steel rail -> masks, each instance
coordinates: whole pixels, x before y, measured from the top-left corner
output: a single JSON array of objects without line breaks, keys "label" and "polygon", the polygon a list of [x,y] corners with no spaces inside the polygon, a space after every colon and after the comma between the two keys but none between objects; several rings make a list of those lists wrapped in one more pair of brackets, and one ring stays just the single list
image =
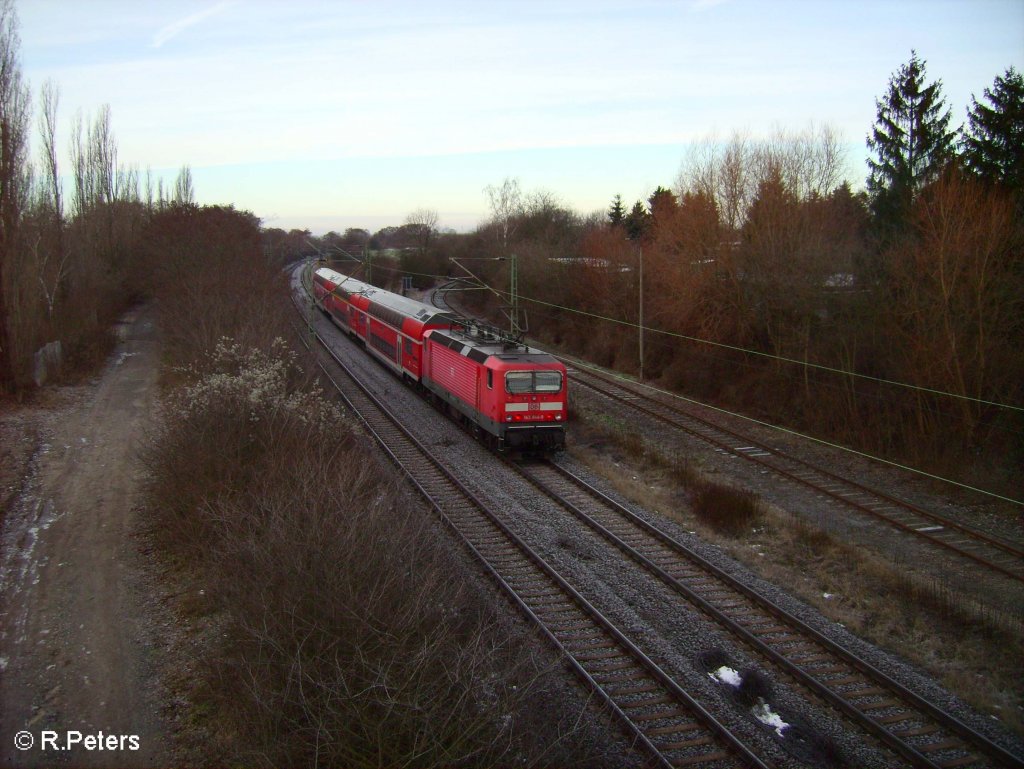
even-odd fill
[{"label": "steel rail", "polygon": [[[953,762],[932,761],[925,752],[981,753],[996,763],[991,766],[1024,767],[1024,762],[956,718],[880,671],[870,663],[813,628],[598,489],[556,463],[547,461],[515,465],[527,480],[687,600],[801,684],[834,707],[915,766],[937,769]],[[549,472],[610,510],[615,518],[608,526],[595,518],[595,510],[586,511],[559,491],[538,469]],[[906,704],[882,700],[887,710],[897,710],[883,718],[872,717],[867,709],[879,710],[877,698],[888,693]],[[965,756],[957,755],[957,766],[980,765],[981,757],[969,762]],[[912,719],[927,724],[906,735],[906,723]],[[772,619],[766,626],[751,610],[766,613]],[[913,746],[907,738],[930,739],[926,745]],[[794,632],[813,643],[812,649],[793,636]],[[616,532],[611,529],[621,521],[629,525]],[[723,597],[715,585],[725,586],[729,593]],[[638,533],[649,538],[656,546],[637,538]],[[746,600],[741,604],[734,603],[736,593]],[[908,708],[918,711],[913,715],[897,711]],[[705,581],[708,575],[716,581],[714,586]],[[698,573],[687,573],[690,566],[696,567]],[[839,687],[856,687],[848,691],[839,691]],[[964,742],[956,745],[953,734]],[[849,669],[836,666],[834,659]],[[701,586],[692,589],[686,582]],[[704,597],[714,593],[714,601]],[[854,672],[865,680],[857,680]]]},{"label": "steel rail", "polygon": [[[580,372],[577,362],[564,356],[555,356],[574,369],[569,376],[577,383],[705,441],[731,455],[739,456],[762,466],[779,475],[856,509],[879,521],[1016,581],[1024,582],[1024,548],[855,481],[768,446],[762,442],[648,395],[626,387],[621,383],[591,370]],[[969,538],[969,542],[955,542],[938,535],[938,530],[919,521],[902,521],[884,512],[886,505],[931,523],[944,533],[952,531]],[[1001,563],[993,558],[969,549],[963,545],[978,545],[998,552],[1010,559]],[[627,398],[587,381],[587,376],[630,394]],[[641,399],[675,415],[678,419],[634,402],[631,398]],[[831,488],[801,474],[800,470],[825,478],[827,482],[841,487]],[[766,455],[791,464],[791,470],[767,460]],[[696,428],[680,423],[679,419],[697,423],[700,427]],[[709,434],[708,430],[727,436],[729,441]],[[865,496],[866,502],[852,499],[853,495]],[[436,291],[431,301],[438,307]],[[741,442],[741,448],[731,444],[733,440]]]},{"label": "steel rail", "polygon": [[[1024,550],[1011,543],[995,538],[940,515],[843,477],[698,416],[620,385],[590,371],[582,373],[575,366],[569,377],[576,383],[711,444],[731,455],[739,456],[867,514],[876,519],[1012,579],[1024,582]],[[984,555],[965,548],[963,544],[936,536],[936,531],[897,519],[883,512],[886,505],[899,508],[932,522],[945,529],[953,529],[974,540],[983,547],[996,549],[1014,558],[1010,565],[1001,564]],[[848,486],[848,491],[827,487],[806,476],[768,460],[766,456],[778,458],[812,474],[823,476],[833,483]],[[626,397],[588,380],[587,376],[617,388],[632,396]],[[850,498],[855,494],[880,500],[883,504],[875,506]],[[635,402],[633,397],[655,405],[649,406]],[[697,423],[697,427],[685,424],[684,419]],[[732,440],[727,440],[709,433],[718,433]],[[744,451],[733,444],[737,440]]]},{"label": "steel rail", "polygon": [[[441,461],[401,424],[392,412],[358,380],[341,358],[314,329],[316,339],[350,380],[365,403],[360,407],[317,356],[318,366],[388,456],[410,479],[414,486],[507,595],[567,658],[572,668],[602,700],[653,759],[663,766],[742,765],[766,769],[766,765],[593,606],[483,502],[450,473]],[[581,635],[580,620],[556,604],[542,584],[522,576],[506,545],[513,544],[514,551],[566,597],[570,605],[612,641],[594,644],[594,635]],[[461,497],[455,504],[444,504],[437,489],[417,475],[403,449],[394,447],[395,433]],[[471,511],[481,514],[487,525],[500,534],[500,543],[486,532],[468,533],[466,515]],[[641,669],[641,675],[623,673],[626,660]],[[521,583],[518,590],[514,582],[524,583],[530,591],[525,594]],[[693,753],[709,744],[711,752]],[[379,418],[367,414],[367,403]],[[461,511],[463,520],[458,520],[452,509]],[[656,695],[658,686],[668,695]],[[393,432],[390,437],[383,434],[384,428]],[[706,730],[707,736],[698,735],[698,729]],[[670,741],[683,734],[687,739]],[[486,555],[488,541],[493,552]],[[692,716],[678,711],[686,708]]]}]

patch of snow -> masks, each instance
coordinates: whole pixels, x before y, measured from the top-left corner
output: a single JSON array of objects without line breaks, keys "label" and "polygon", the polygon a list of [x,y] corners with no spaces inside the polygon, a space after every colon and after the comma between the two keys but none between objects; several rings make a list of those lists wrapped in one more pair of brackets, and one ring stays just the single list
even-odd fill
[{"label": "patch of snow", "polygon": [[782,737],[784,731],[790,726],[777,713],[773,712],[768,704],[762,698],[752,711],[754,716],[761,722],[774,729],[777,735]]},{"label": "patch of snow", "polygon": [[741,677],[736,670],[728,666],[722,666],[708,674],[714,680],[738,688],[741,683]]}]

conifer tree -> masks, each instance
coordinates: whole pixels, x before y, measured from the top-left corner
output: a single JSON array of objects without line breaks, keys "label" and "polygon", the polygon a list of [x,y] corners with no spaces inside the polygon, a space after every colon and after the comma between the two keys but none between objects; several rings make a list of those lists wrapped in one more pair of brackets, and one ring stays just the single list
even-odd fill
[{"label": "conifer tree", "polygon": [[624,221],[627,237],[634,240],[640,238],[646,234],[649,220],[649,215],[642,202],[638,200],[634,205]]},{"label": "conifer tree", "polygon": [[876,123],[867,138],[867,144],[873,155],[868,161],[870,173],[866,182],[877,223],[885,230],[899,227],[905,219],[911,203],[925,186],[936,180],[954,156],[955,132],[949,129],[951,114],[941,93],[941,81],[926,83],[925,62],[912,50],[911,59],[891,77],[887,94],[876,102],[878,112]]},{"label": "conifer tree", "polygon": [[964,162],[968,169],[986,181],[999,184],[1019,195],[1024,191],[1024,77],[1011,66],[1003,76],[996,77],[992,89],[985,89],[984,98],[989,104],[979,103],[972,95],[972,104],[968,112],[968,122],[962,142]]},{"label": "conifer tree", "polygon": [[669,216],[678,208],[678,200],[676,195],[669,190],[659,185],[648,199],[651,217],[656,220]]},{"label": "conifer tree", "polygon": [[612,201],[608,214],[609,221],[613,227],[621,226],[626,216],[622,199],[620,194],[616,194]]}]

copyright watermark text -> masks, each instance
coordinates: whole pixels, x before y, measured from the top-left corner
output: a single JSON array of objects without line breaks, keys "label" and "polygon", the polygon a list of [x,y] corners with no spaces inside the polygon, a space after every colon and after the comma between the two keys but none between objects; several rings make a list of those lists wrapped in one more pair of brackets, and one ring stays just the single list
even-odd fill
[{"label": "copyright watermark text", "polygon": [[14,744],[17,750],[26,751],[36,748],[45,751],[70,751],[75,750],[98,751],[137,751],[141,748],[138,735],[111,734],[100,731],[93,733],[85,733],[75,730],[58,731],[54,730],[43,730],[37,734],[23,729],[14,736]]}]

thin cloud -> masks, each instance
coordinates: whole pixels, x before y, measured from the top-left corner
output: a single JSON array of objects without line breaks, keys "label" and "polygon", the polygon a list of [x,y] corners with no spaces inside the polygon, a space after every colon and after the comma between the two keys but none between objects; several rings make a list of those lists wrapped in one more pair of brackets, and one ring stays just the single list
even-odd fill
[{"label": "thin cloud", "polygon": [[235,0],[224,0],[215,5],[167,25],[160,29],[153,38],[152,47],[159,48],[167,42],[180,34],[185,30],[221,12],[235,4]]}]

